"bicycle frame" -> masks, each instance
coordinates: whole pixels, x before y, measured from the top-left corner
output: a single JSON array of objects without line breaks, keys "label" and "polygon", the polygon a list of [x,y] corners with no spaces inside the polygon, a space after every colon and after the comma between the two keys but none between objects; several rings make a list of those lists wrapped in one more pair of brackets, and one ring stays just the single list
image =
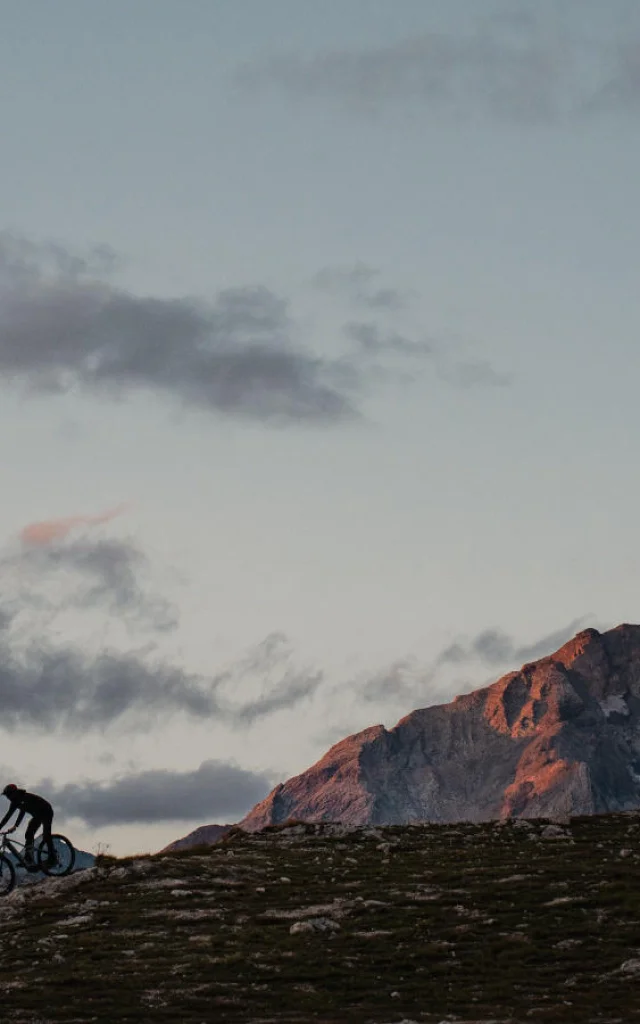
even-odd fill
[{"label": "bicycle frame", "polygon": [[[0,847],[0,853],[5,852],[7,849],[13,856],[22,868],[26,869],[28,865],[23,856],[21,851],[25,851],[26,844],[18,841],[9,839],[7,833],[0,833],[1,838]],[[35,839],[34,841],[34,849],[35,847]]]}]

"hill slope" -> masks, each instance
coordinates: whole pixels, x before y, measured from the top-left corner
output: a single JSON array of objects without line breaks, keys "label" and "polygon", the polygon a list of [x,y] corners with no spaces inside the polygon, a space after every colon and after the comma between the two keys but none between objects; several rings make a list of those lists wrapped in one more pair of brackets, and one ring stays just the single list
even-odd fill
[{"label": "hill slope", "polygon": [[214,847],[129,861],[101,860],[95,869],[14,892],[0,904],[3,1024],[158,1024],[201,1024],[205,1021],[382,1024],[394,1022],[501,1024],[524,1022],[624,1024],[640,1019],[640,815],[629,814],[579,818],[562,827],[542,821],[356,828],[334,825],[303,825],[251,834],[235,830]]},{"label": "hill slope", "polygon": [[595,813],[640,807],[640,626],[622,625],[601,635],[596,629],[585,630],[553,654],[511,672],[492,685],[457,698],[449,704],[413,711],[389,731],[379,724],[351,736],[332,747],[321,760],[301,774],[279,785],[239,823],[250,831],[294,817],[309,821],[340,821],[352,824],[389,824],[422,821],[484,820],[512,816],[528,817]]},{"label": "hill slope", "polygon": [[211,845],[217,842],[233,828],[233,825],[226,824],[222,825],[218,824],[201,825],[183,837],[175,840],[164,848],[161,852],[173,852],[190,848],[194,846],[203,845]]}]

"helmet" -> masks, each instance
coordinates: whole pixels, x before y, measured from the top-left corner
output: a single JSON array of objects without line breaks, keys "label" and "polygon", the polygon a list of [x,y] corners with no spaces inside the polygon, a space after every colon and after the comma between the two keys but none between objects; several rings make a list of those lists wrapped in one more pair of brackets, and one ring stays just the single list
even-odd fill
[{"label": "helmet", "polygon": [[18,787],[14,784],[8,784],[3,791],[3,795],[10,798],[17,792]]}]

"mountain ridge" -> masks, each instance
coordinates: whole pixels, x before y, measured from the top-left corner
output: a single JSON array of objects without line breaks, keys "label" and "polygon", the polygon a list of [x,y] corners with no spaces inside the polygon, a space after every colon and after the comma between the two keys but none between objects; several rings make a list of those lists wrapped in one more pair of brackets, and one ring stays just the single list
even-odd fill
[{"label": "mountain ridge", "polygon": [[454,698],[451,702],[413,710],[389,730],[382,725],[370,726],[337,742],[310,768],[279,784],[237,824],[249,832],[292,819],[314,822],[337,821],[353,825],[390,825],[424,821],[443,822],[476,821],[514,817],[560,817],[640,808],[640,626],[625,623],[603,633],[593,628],[582,630],[554,652],[505,674],[493,683]]}]

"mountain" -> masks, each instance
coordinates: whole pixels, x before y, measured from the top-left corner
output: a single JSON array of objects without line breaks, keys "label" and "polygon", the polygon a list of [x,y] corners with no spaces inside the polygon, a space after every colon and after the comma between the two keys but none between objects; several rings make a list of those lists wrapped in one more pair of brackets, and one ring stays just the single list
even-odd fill
[{"label": "mountain", "polygon": [[233,828],[233,825],[228,825],[211,824],[200,826],[185,836],[171,843],[160,852],[169,852],[192,848],[201,845],[212,845],[217,842]]},{"label": "mountain", "polygon": [[607,632],[585,629],[553,654],[523,666],[486,687],[456,698],[450,703],[411,712],[390,730],[376,724],[335,744],[321,760],[302,773],[277,787],[238,824],[251,832],[294,818],[310,822],[337,821],[354,825],[470,821],[516,817],[566,816],[640,808],[640,626],[624,624]]}]

